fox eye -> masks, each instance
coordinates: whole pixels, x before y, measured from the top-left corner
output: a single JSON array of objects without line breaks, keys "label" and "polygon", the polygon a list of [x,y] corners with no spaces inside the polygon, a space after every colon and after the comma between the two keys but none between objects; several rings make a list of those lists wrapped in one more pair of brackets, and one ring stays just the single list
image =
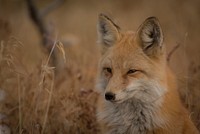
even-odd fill
[{"label": "fox eye", "polygon": [[108,67],[107,67],[103,69],[105,70],[105,71],[109,73],[112,73],[112,69]]},{"label": "fox eye", "polygon": [[128,74],[132,74],[136,72],[138,70],[132,69],[131,69],[126,73]]}]

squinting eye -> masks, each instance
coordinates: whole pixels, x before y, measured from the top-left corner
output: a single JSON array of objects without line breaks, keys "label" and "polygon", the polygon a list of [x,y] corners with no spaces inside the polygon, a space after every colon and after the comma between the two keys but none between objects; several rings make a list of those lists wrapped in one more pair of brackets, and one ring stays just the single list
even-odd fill
[{"label": "squinting eye", "polygon": [[126,73],[128,74],[132,74],[136,72],[138,70],[132,69],[131,69]]},{"label": "squinting eye", "polygon": [[112,73],[112,69],[110,68],[105,68],[103,69],[109,73]]}]

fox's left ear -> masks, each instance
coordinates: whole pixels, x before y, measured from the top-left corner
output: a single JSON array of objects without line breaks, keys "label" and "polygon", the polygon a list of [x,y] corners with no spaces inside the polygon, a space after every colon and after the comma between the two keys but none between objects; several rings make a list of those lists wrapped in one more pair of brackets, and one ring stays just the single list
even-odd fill
[{"label": "fox's left ear", "polygon": [[162,30],[159,23],[158,19],[155,17],[148,17],[139,28],[137,32],[137,36],[136,37],[139,44],[142,48],[145,54],[147,54],[149,56],[154,57],[158,55],[158,54],[162,52],[163,48],[163,35]]}]

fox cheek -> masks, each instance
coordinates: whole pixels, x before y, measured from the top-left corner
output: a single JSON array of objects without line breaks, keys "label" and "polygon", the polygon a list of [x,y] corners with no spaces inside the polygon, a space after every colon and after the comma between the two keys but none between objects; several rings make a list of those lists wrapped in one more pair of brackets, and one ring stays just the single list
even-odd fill
[{"label": "fox cheek", "polygon": [[108,84],[108,80],[106,78],[102,77],[97,80],[96,88],[99,92],[104,93]]}]

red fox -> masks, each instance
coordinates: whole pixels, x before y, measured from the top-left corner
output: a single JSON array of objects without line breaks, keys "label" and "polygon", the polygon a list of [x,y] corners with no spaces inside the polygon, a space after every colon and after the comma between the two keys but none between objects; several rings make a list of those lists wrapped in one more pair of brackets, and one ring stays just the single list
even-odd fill
[{"label": "red fox", "polygon": [[168,67],[166,57],[165,46],[163,42],[163,35],[161,27],[157,18],[153,17],[150,17],[145,20],[135,33],[130,31],[126,32],[122,32],[119,26],[114,23],[110,18],[103,14],[100,13],[98,23],[98,41],[101,45],[101,52],[102,54],[99,65],[99,73],[97,81],[97,87],[101,94],[99,104],[97,110],[97,118],[104,128],[104,133],[111,134],[198,134],[199,132],[190,119],[187,111],[181,103],[177,89],[175,77]]}]

